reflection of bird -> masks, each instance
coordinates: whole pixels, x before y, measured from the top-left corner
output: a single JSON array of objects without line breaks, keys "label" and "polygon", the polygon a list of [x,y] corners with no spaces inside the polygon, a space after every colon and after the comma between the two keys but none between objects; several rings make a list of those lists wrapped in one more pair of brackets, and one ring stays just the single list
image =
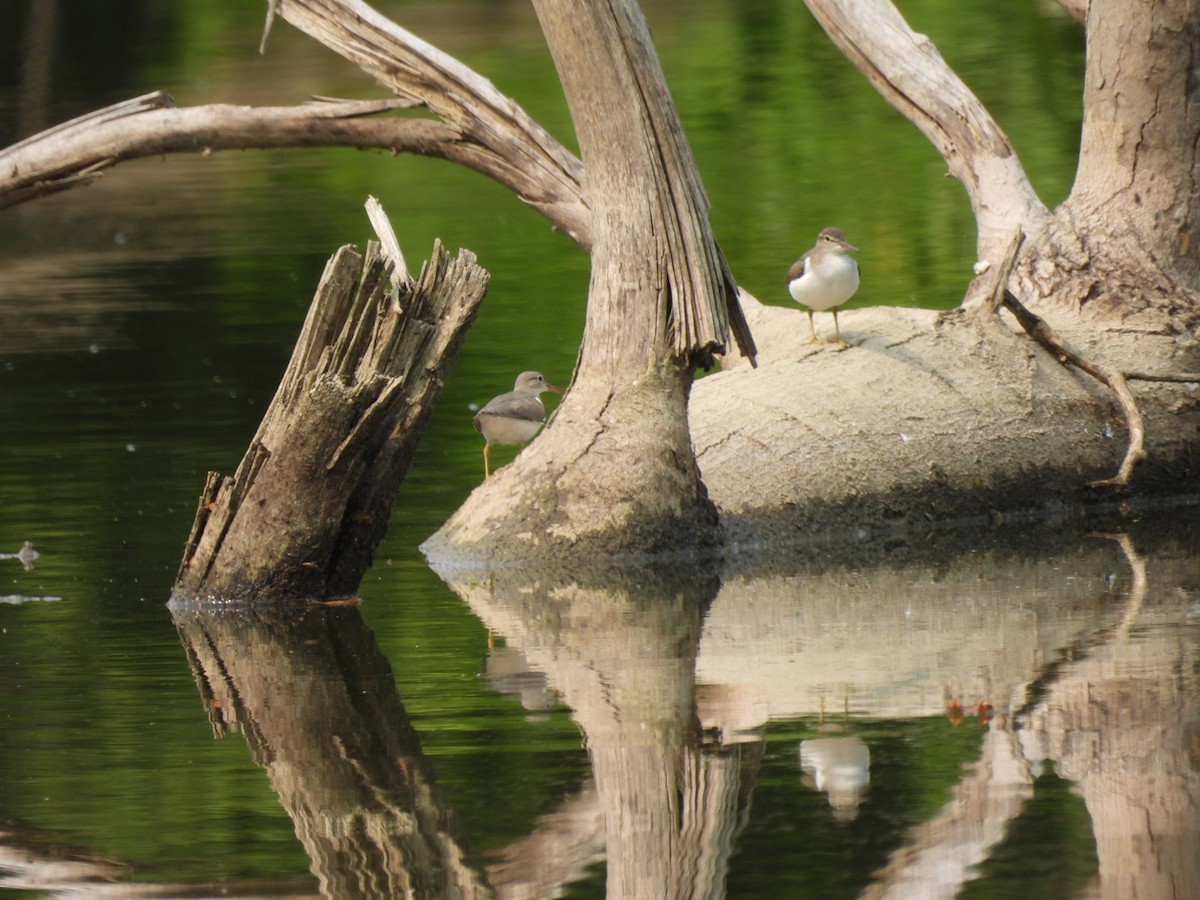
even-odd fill
[{"label": "reflection of bird", "polygon": [[851,821],[856,817],[859,806],[870,782],[870,755],[868,746],[861,738],[853,736],[817,738],[801,741],[799,751],[800,767],[812,776],[812,787],[826,792],[836,820]]},{"label": "reflection of bird", "polygon": [[34,567],[34,563],[41,555],[35,548],[31,541],[25,540],[20,550],[16,553],[0,553],[0,559],[16,559],[20,561],[26,571],[31,571]]},{"label": "reflection of bird", "polygon": [[840,335],[837,317],[838,307],[851,298],[859,287],[859,271],[857,263],[848,253],[857,252],[858,248],[848,243],[844,232],[840,228],[828,227],[820,232],[815,246],[792,265],[787,276],[789,293],[796,302],[807,307],[813,343],[817,341],[813,319],[813,311],[833,310],[836,343],[845,344]]},{"label": "reflection of bird", "polygon": [[490,476],[490,446],[494,443],[509,445],[521,444],[531,439],[545,421],[545,410],[540,397],[541,393],[548,391],[561,394],[561,389],[547,383],[541,373],[526,370],[517,377],[513,391],[495,397],[476,414],[473,420],[474,427],[485,437],[484,457],[486,477]]}]

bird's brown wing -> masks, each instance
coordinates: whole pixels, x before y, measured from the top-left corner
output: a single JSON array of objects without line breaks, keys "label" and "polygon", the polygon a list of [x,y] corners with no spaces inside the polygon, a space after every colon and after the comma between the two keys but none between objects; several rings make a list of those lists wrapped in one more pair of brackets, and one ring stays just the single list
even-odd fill
[{"label": "bird's brown wing", "polygon": [[808,259],[812,252],[811,250],[800,257],[790,268],[787,275],[787,282],[789,283],[803,274]]},{"label": "bird's brown wing", "polygon": [[524,392],[514,391],[494,398],[477,413],[476,418],[488,416],[500,416],[508,418],[540,422],[544,421],[545,417],[544,407],[536,397]]}]

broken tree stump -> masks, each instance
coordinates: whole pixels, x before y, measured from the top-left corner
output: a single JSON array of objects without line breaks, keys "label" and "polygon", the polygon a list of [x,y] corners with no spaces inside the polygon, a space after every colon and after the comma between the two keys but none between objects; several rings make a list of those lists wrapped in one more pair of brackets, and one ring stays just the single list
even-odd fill
[{"label": "broken tree stump", "polygon": [[173,591],[175,600],[272,600],[349,597],[355,593],[387,528],[393,503],[444,382],[486,291],[489,277],[468,250],[452,260],[439,241],[417,279],[388,279],[392,269],[375,242],[370,242],[364,259],[354,246],[344,246],[328,261],[285,375],[234,477],[209,474]]}]

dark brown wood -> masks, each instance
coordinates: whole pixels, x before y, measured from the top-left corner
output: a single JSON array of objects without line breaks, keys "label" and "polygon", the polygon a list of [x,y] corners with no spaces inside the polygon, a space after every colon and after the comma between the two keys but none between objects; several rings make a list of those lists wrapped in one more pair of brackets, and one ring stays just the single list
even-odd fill
[{"label": "dark brown wood", "polygon": [[417,280],[392,287],[377,244],[369,244],[365,260],[353,246],[342,247],[328,262],[287,371],[234,477],[209,476],[176,582],[176,597],[262,600],[342,597],[353,595],[386,531],[394,500],[444,381],[487,288],[488,276],[467,250],[452,259],[438,242]]},{"label": "dark brown wood", "polygon": [[441,794],[417,732],[397,691],[391,666],[356,607],[344,605],[280,605],[233,609],[173,602],[171,612],[216,738],[241,732],[255,763],[262,766],[308,857],[322,897],[418,897],[487,900],[496,896],[480,863],[458,837],[453,811]]}]

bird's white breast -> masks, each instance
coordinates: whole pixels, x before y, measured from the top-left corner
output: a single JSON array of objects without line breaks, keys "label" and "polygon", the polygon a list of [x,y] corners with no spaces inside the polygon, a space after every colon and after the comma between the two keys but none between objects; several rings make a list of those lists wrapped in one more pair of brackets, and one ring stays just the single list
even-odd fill
[{"label": "bird's white breast", "polygon": [[524,443],[532,438],[542,426],[542,421],[538,420],[524,419],[487,415],[479,415],[479,421],[480,425],[479,429],[489,443],[508,445],[515,445]]},{"label": "bird's white breast", "polygon": [[839,306],[853,296],[859,285],[858,267],[854,259],[843,253],[822,259],[818,278],[814,276],[811,260],[806,264],[804,274],[788,283],[789,291],[795,301],[813,310],[824,311]]}]

